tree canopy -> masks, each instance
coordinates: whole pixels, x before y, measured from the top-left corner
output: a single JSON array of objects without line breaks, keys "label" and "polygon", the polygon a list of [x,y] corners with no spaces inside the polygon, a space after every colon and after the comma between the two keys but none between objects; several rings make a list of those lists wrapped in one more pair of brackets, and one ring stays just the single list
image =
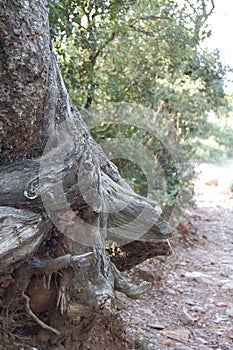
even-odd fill
[{"label": "tree canopy", "polygon": [[[204,95],[222,93],[223,81],[226,70],[221,63],[217,54],[209,54],[200,50],[199,45],[206,36],[211,35],[205,22],[213,9],[213,4],[210,0],[205,2],[195,1],[186,1],[182,2],[162,0],[156,1],[149,0],[131,1],[75,1],[51,1],[50,18],[51,35],[55,46],[66,83],[77,106],[83,108],[87,108],[92,104],[114,101],[138,102],[156,109],[161,98],[170,100],[172,91],[176,93],[175,83],[187,87],[187,79],[201,95],[202,104]],[[214,102],[218,104],[219,100]]]}]

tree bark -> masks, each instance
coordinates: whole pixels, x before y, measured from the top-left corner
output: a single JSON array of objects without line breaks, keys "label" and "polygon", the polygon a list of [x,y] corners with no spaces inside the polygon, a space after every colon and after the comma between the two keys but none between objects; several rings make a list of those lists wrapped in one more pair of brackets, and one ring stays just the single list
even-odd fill
[{"label": "tree bark", "polygon": [[4,349],[33,348],[46,349],[61,345],[68,349],[85,349],[90,345],[95,331],[111,330],[110,335],[99,341],[108,342],[112,348],[127,349],[125,341],[117,335],[120,326],[115,305],[115,289],[124,292],[128,297],[137,298],[149,285],[146,281],[137,287],[123,278],[115,265],[110,259],[105,249],[105,240],[117,241],[120,245],[130,244],[135,240],[151,244],[168,238],[170,233],[158,204],[134,193],[120,176],[116,167],[107,158],[101,149],[92,138],[80,114],[72,103],[65,88],[49,37],[48,9],[47,0],[32,2],[25,0],[0,0],[0,105],[0,124],[1,146],[0,171],[0,304],[2,315],[1,338]]}]

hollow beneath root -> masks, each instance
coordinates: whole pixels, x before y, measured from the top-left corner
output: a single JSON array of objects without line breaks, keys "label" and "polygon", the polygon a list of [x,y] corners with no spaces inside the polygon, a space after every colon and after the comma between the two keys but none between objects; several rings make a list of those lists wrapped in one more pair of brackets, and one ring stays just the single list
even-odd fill
[{"label": "hollow beneath root", "polygon": [[43,323],[48,323],[48,318],[53,317],[53,322],[62,327],[62,335],[55,334],[48,329],[45,329],[33,319],[28,314],[23,304],[17,302],[6,309],[2,308],[1,319],[0,342],[0,350],[38,349],[39,350],[79,350],[96,349],[101,350],[112,349],[125,350],[129,349],[123,321],[117,311],[114,313],[105,309],[83,318],[76,323],[75,321],[71,324],[67,316],[62,315],[55,310],[53,314],[49,316],[46,312],[37,315]]}]

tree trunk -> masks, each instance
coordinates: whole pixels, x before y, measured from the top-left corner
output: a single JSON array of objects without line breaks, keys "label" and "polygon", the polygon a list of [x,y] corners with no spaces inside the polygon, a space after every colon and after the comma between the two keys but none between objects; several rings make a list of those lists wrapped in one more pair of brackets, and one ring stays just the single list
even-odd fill
[{"label": "tree trunk", "polygon": [[116,266],[122,267],[122,262],[114,264],[105,249],[106,239],[127,246],[127,259],[130,259],[130,247],[135,247],[134,240],[143,241],[144,247],[153,245],[152,254],[141,254],[139,260],[133,256],[133,263],[125,263],[130,267],[149,256],[163,253],[166,248],[154,245],[158,241],[165,241],[170,233],[167,225],[157,204],[134,193],[120,176],[116,167],[110,162],[91,136],[79,113],[70,100],[64,85],[49,36],[48,7],[46,0],[30,2],[26,0],[0,0],[0,124],[1,146],[0,171],[0,279],[1,343],[4,349],[32,348],[45,349],[100,349],[107,345],[109,349],[127,349],[124,339],[115,300],[115,290],[123,292],[129,297],[136,298],[150,286],[146,281],[138,286],[132,285],[123,278]]}]

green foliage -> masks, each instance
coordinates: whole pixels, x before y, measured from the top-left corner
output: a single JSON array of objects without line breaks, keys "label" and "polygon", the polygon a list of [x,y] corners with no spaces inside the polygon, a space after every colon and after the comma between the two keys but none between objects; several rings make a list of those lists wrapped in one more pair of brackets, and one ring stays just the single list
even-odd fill
[{"label": "green foliage", "polygon": [[210,139],[206,141],[208,142],[204,142],[204,140],[199,140],[198,144],[196,146],[195,159],[200,162],[217,163],[221,163],[225,161],[227,159],[225,150],[222,148],[220,146],[217,142],[212,139]]},{"label": "green foliage", "polygon": [[[74,101],[79,108],[88,108],[92,103],[115,102],[124,101],[128,102],[137,101],[144,105],[157,109],[160,99],[176,100],[172,103],[181,107],[180,100],[181,92],[186,106],[192,104],[194,111],[197,104],[205,111],[210,109],[211,101],[218,102],[220,97],[219,93],[222,88],[222,80],[225,71],[218,59],[217,53],[210,55],[198,51],[197,46],[201,39],[208,35],[206,28],[199,25],[205,21],[207,14],[198,4],[193,4],[195,11],[185,1],[183,8],[178,2],[165,0],[111,1],[105,1],[51,0],[50,20],[51,34],[57,53],[66,84]],[[192,99],[187,101],[189,89],[189,82],[197,90]],[[210,91],[213,92],[215,98],[211,99]],[[194,83],[199,80],[199,87]],[[186,76],[190,77],[188,83]]]},{"label": "green foliage", "polygon": [[[192,184],[193,170],[188,164],[194,153],[192,148],[198,144],[192,140],[207,139],[213,131],[220,144],[232,149],[232,135],[230,130],[215,130],[209,122],[207,116],[210,111],[227,113],[229,102],[224,92],[225,77],[229,69],[221,63],[218,51],[210,52],[200,49],[200,43],[211,34],[205,22],[213,10],[211,1],[142,0],[50,0],[50,25],[53,44],[57,53],[64,80],[74,103],[82,110],[94,105],[116,102],[136,103],[156,110],[155,130],[161,130],[164,138],[162,143],[144,131],[132,125],[130,127],[105,124],[91,131],[99,143],[105,139],[113,140],[116,136],[134,139],[152,150],[155,156],[154,169],[161,165],[167,181],[154,185],[154,196],[164,204],[173,206],[177,200],[177,192],[184,202],[190,202],[193,193]],[[136,190],[144,195],[148,192],[143,170],[129,160],[115,159],[123,175]],[[179,156],[174,158],[166,149],[167,143]],[[201,149],[212,157],[214,151],[205,146]],[[198,158],[203,159],[199,151]],[[153,125],[154,119],[149,122]],[[217,154],[215,149],[215,159]]]},{"label": "green foliage", "polygon": [[201,138],[195,139],[193,141],[193,146],[196,149],[195,154],[195,159],[201,162],[223,163],[225,161],[229,158],[233,157],[233,127],[226,124],[226,119],[224,124],[219,121],[206,123],[206,128],[205,133],[203,133]]},{"label": "green foliage", "polygon": [[229,126],[221,127],[219,127],[215,126],[213,134],[218,141],[218,144],[225,147],[226,151],[226,153],[229,157],[233,157],[233,128]]},{"label": "green foliage", "polygon": [[50,26],[53,43],[57,52],[64,79],[71,95],[79,107],[89,108],[99,87],[98,74],[96,68],[97,60],[102,58],[105,50],[111,51],[111,43],[119,31],[124,32],[125,16],[133,0],[111,1],[107,1],[101,0],[97,1],[71,0],[50,0]]}]

